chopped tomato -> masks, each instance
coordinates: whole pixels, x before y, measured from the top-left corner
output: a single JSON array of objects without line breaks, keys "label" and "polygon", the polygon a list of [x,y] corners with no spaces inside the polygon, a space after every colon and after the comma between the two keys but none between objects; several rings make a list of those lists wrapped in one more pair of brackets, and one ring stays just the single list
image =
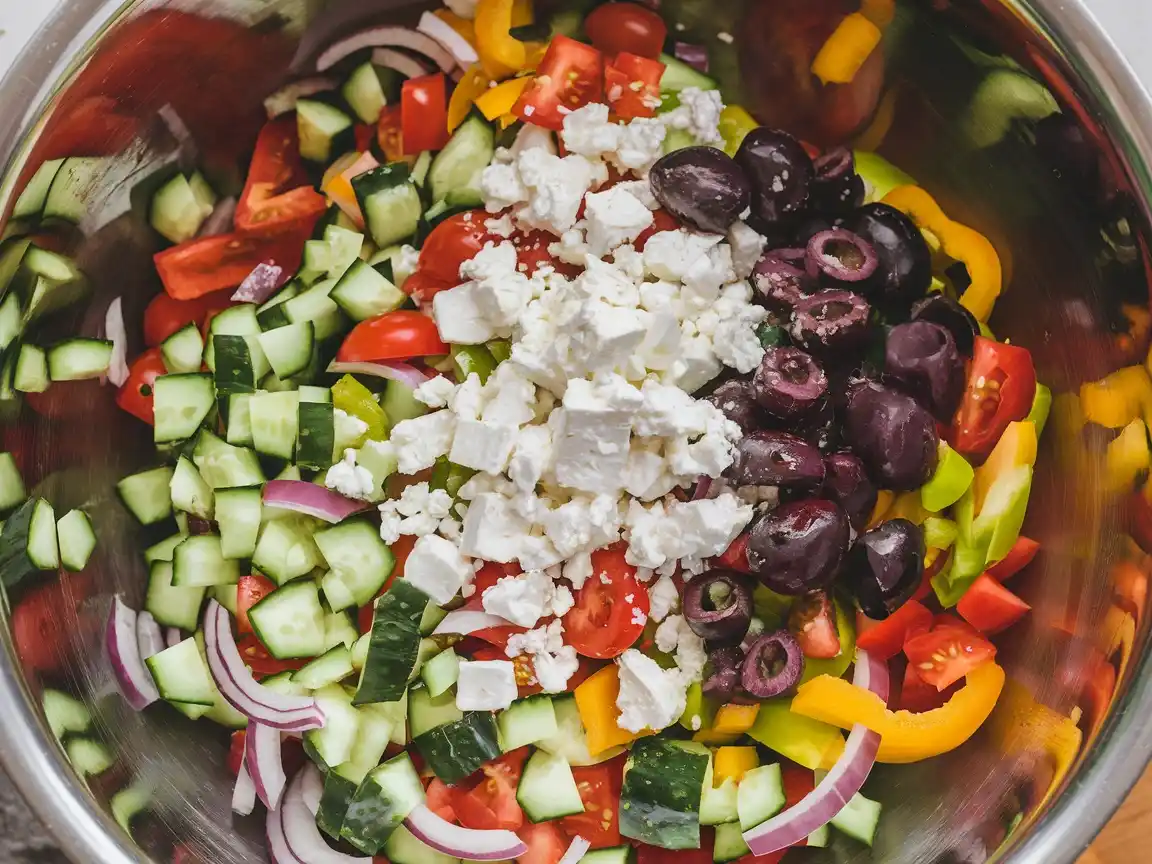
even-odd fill
[{"label": "chopped tomato", "polygon": [[518,100],[512,111],[521,119],[535,125],[558,130],[562,128],[564,116],[590,102],[596,101],[603,92],[603,57],[597,49],[558,34],[552,39],[531,83]]},{"label": "chopped tomato", "polygon": [[299,268],[304,244],[313,229],[315,219],[299,221],[295,230],[266,237],[234,233],[195,239],[162,251],[154,256],[154,262],[165,289],[174,299],[189,300],[239,285],[259,263],[278,264],[286,272],[294,272]]},{"label": "chopped tomato", "polygon": [[957,605],[956,610],[963,619],[980,631],[987,634],[993,634],[1009,627],[1030,611],[1031,606],[986,573],[979,576],[963,595]]},{"label": "chopped tomato", "polygon": [[450,822],[458,821],[452,805],[452,789],[438,778],[433,778],[426,789],[426,806],[440,817]]},{"label": "chopped tomato", "polygon": [[11,632],[16,652],[27,674],[54,675],[63,671],[73,657],[74,651],[79,642],[79,605],[91,595],[93,588],[92,577],[83,573],[69,574],[61,572],[58,580],[32,588],[22,595],[11,610]]},{"label": "chopped tomato", "polygon": [[949,433],[952,445],[964,455],[982,460],[988,455],[1010,423],[1026,418],[1032,406],[1036,388],[1036,376],[1030,351],[1021,347],[976,336],[973,356],[966,389]]},{"label": "chopped tomato", "polygon": [[354,128],[354,145],[357,152],[366,152],[370,150],[373,141],[376,137],[376,126],[362,123],[357,123]]},{"label": "chopped tomato", "polygon": [[559,260],[553,256],[549,250],[549,246],[557,241],[555,236],[543,230],[534,230],[524,234],[517,234],[511,239],[516,249],[519,269],[528,276],[532,276],[540,267],[549,266],[568,278],[575,278],[583,268]]},{"label": "chopped tomato", "polygon": [[382,111],[376,126],[376,136],[377,144],[386,162],[403,161],[405,154],[403,136],[402,105],[391,105]]},{"label": "chopped tomato", "polygon": [[528,753],[528,746],[511,751],[493,762],[485,764],[480,770],[480,777],[474,784],[452,787],[452,804],[462,826],[479,830],[505,829],[515,831],[524,823],[524,815],[516,799],[516,790]]},{"label": "chopped tomato", "polygon": [[520,838],[528,847],[528,851],[516,859],[519,864],[558,864],[567,850],[569,841],[552,821],[535,824],[527,822],[516,832]]},{"label": "chopped tomato", "polygon": [[656,58],[660,55],[667,37],[667,27],[660,14],[644,6],[629,2],[610,2],[597,7],[590,12],[584,22],[584,30],[593,45],[610,58],[626,51],[645,58]]},{"label": "chopped tomato", "polygon": [[181,328],[190,323],[202,327],[208,318],[235,304],[231,299],[232,289],[226,289],[221,291],[210,293],[192,300],[177,300],[165,292],[159,292],[149,303],[144,312],[144,333],[145,343],[150,347],[155,347]]},{"label": "chopped tomato", "polygon": [[228,770],[233,776],[237,776],[243,763],[244,759],[246,736],[246,730],[238,730],[231,733],[229,752],[226,758],[226,765]]},{"label": "chopped tomato", "polygon": [[987,575],[999,582],[1002,582],[1016,574],[1030,563],[1034,559],[1040,548],[1039,542],[1021,535],[1005,557],[987,569]]},{"label": "chopped tomato", "polygon": [[253,633],[242,638],[238,643],[240,653],[245,663],[258,675],[274,675],[286,671],[295,671],[307,663],[307,659],[279,660],[272,657],[264,646]]},{"label": "chopped tomato", "polygon": [[443,220],[430,232],[421,249],[416,272],[405,281],[402,290],[423,302],[428,302],[438,292],[461,284],[460,267],[464,262],[472,259],[492,237],[484,226],[489,214],[482,210],[474,210],[454,215]]},{"label": "chopped tomato", "polygon": [[286,115],[266,123],[259,134],[243,191],[236,209],[234,224],[240,232],[271,233],[294,228],[299,223],[310,220],[312,224],[327,207],[325,199],[310,184],[300,156],[296,119],[294,115]]},{"label": "chopped tomato", "polygon": [[951,690],[960,688],[959,682],[942,691],[927,682],[919,674],[910,662],[906,667],[898,705],[899,710],[905,710],[914,713],[922,713],[942,707],[950,699]]},{"label": "chopped tomato", "polygon": [[564,817],[560,821],[562,829],[571,836],[581,836],[588,840],[593,848],[605,848],[619,845],[621,841],[618,820],[618,807],[622,778],[624,756],[591,767],[573,767],[573,773],[585,810],[582,814]]},{"label": "chopped tomato", "polygon": [[661,62],[631,53],[621,52],[605,69],[605,92],[607,101],[614,114],[621,118],[653,117],[660,104],[660,82],[665,66]]},{"label": "chopped tomato", "polygon": [[747,551],[749,540],[749,535],[745,533],[738,536],[722,554],[715,559],[717,565],[722,568],[744,573],[751,573],[751,568],[747,556]]},{"label": "chopped tomato", "polygon": [[1117,681],[1116,668],[1100,652],[1093,650],[1090,660],[1086,663],[1087,673],[1083,681],[1079,702],[1085,714],[1086,728],[1092,729],[1103,720],[1112,699]]},{"label": "chopped tomato", "polygon": [[42,393],[24,393],[24,401],[36,413],[50,419],[65,419],[78,417],[91,411],[95,401],[101,398],[104,388],[97,379],[54,382]]},{"label": "chopped tomato", "polygon": [[416,155],[423,151],[433,151],[442,149],[449,139],[447,119],[447,101],[445,76],[442,72],[405,80],[402,86],[401,99],[402,139],[404,155]]},{"label": "chopped tomato", "polygon": [[878,621],[869,618],[861,612],[857,612],[857,630],[856,643],[858,647],[879,660],[888,660],[900,653],[909,638],[929,631],[933,623],[933,617],[930,611],[919,602],[913,599],[906,602],[886,619]]},{"label": "chopped tomato", "polygon": [[240,578],[237,588],[237,628],[240,633],[254,633],[248,615],[248,611],[261,600],[277,588],[276,584],[263,575],[257,574],[251,574]]},{"label": "chopped tomato", "polygon": [[150,348],[138,357],[129,368],[129,376],[116,395],[116,405],[150,425],[154,423],[153,408],[153,395],[152,388],[156,378],[166,374],[166,368],[159,348]]},{"label": "chopped tomato", "polygon": [[636,578],[636,568],[626,562],[624,547],[617,545],[593,552],[591,557],[593,572],[576,594],[575,605],[564,617],[565,641],[586,657],[605,659],[617,656],[633,645],[640,636],[647,621],[649,606],[648,591]]},{"label": "chopped tomato", "polygon": [[793,631],[805,656],[814,659],[832,659],[840,654],[840,643],[836,620],[835,610],[827,591],[814,591],[798,599],[793,605],[789,615],[789,629]]},{"label": "chopped tomato", "polygon": [[449,347],[440,339],[436,324],[432,318],[417,311],[409,310],[396,310],[361,322],[349,333],[338,350],[336,360],[344,362],[403,360],[432,355],[449,354]]},{"label": "chopped tomato", "polygon": [[[402,576],[405,564],[413,549],[417,538],[413,535],[401,535],[390,547],[395,560],[394,567],[377,596],[388,590],[394,580]],[[374,607],[372,602],[358,610],[358,624],[361,634],[368,632],[372,626]]]},{"label": "chopped tomato", "polygon": [[913,637],[905,643],[904,650],[910,664],[924,681],[942,691],[965,676],[974,669],[993,659],[996,653],[996,647],[969,625],[953,616],[940,615],[931,631]]}]

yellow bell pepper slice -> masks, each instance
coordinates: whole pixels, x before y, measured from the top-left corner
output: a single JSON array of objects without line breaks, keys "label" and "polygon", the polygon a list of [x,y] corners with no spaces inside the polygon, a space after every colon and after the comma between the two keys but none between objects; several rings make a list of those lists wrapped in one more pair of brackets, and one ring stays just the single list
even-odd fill
[{"label": "yellow bell pepper slice", "polygon": [[930,758],[955,749],[966,741],[980,728],[995,707],[1005,682],[1005,671],[997,664],[990,662],[978,667],[968,674],[965,685],[941,708],[925,712],[890,711],[876,694],[842,679],[822,676],[800,686],[791,704],[794,713],[848,730],[858,723],[882,735],[877,761],[889,763],[908,763]]},{"label": "yellow bell pepper slice", "polygon": [[726,704],[718,709],[712,727],[713,731],[720,734],[744,734],[752,727],[755,722],[760,705],[753,705]]},{"label": "yellow bell pepper slice", "polygon": [[[845,744],[843,735],[839,729],[830,724],[811,719],[793,711],[787,698],[768,699],[761,703],[756,722],[748,732],[749,737],[789,759],[811,770],[830,769],[844,752]],[[832,676],[819,676],[815,681]]]},{"label": "yellow bell pepper slice", "polygon": [[479,0],[476,8],[475,23],[477,50],[483,70],[493,79],[502,79],[525,69],[527,54],[525,44],[510,35],[513,14],[514,0]]},{"label": "yellow bell pepper slice", "polygon": [[1122,428],[1138,417],[1144,419],[1146,424],[1152,424],[1152,381],[1147,370],[1141,366],[1129,366],[1118,370],[1099,381],[1082,383],[1080,390],[1080,401],[1084,420],[1112,429]]},{"label": "yellow bell pepper slice", "polygon": [[452,92],[449,102],[447,114],[448,131],[453,132],[467,117],[473,103],[488,91],[491,80],[485,73],[480,64],[474,64],[466,70],[463,76]]},{"label": "yellow bell pepper slice", "polygon": [[883,202],[905,213],[921,230],[930,232],[936,236],[945,255],[965,265],[971,282],[959,302],[981,322],[987,322],[1003,286],[1003,270],[997,250],[984,235],[969,227],[948,218],[931,195],[918,186],[906,185],[891,190],[884,198]]},{"label": "yellow bell pepper slice", "polygon": [[523,92],[532,81],[530,77],[508,79],[494,87],[489,88],[475,100],[474,104],[490,122],[502,116],[510,113]]},{"label": "yellow bell pepper slice", "polygon": [[758,757],[756,748],[751,746],[725,746],[718,749],[715,754],[714,763],[713,786],[719,786],[729,777],[738,784],[747,772],[759,766],[760,762]]},{"label": "yellow bell pepper slice", "polygon": [[1035,465],[1038,451],[1038,438],[1035,424],[1027,420],[1010,423],[984,464],[975,469],[972,486],[974,499],[974,512],[978,514],[982,511],[988,492],[997,479],[1004,476],[1013,469],[1025,465]]},{"label": "yellow bell pepper slice", "polygon": [[577,706],[586,734],[589,753],[594,756],[617,746],[626,745],[646,735],[653,734],[651,730],[645,730],[635,734],[618,726],[619,711],[616,705],[620,687],[618,669],[615,664],[610,664],[591,676],[575,688],[574,694]]},{"label": "yellow bell pepper slice", "polygon": [[851,82],[879,44],[882,37],[882,30],[863,14],[857,12],[846,16],[820,49],[812,63],[811,70],[824,84],[846,84]]},{"label": "yellow bell pepper slice", "polygon": [[896,494],[889,490],[878,490],[877,501],[869,520],[867,528],[874,527],[887,519],[889,512],[893,506],[896,499]]},{"label": "yellow bell pepper slice", "polygon": [[1117,438],[1108,444],[1105,459],[1105,487],[1110,491],[1117,492],[1130,489],[1140,475],[1146,472],[1152,462],[1152,453],[1149,449],[1147,428],[1143,420],[1137,418],[1127,425]]},{"label": "yellow bell pepper slice", "polygon": [[535,21],[534,7],[533,0],[513,0],[513,4],[511,18],[511,23],[512,27],[522,27],[532,25]]},{"label": "yellow bell pepper slice", "polygon": [[445,8],[441,8],[432,13],[447,24],[474,48],[476,44],[475,24],[472,20],[464,18]]},{"label": "yellow bell pepper slice", "polygon": [[890,25],[895,16],[896,8],[895,0],[862,0],[860,13],[878,27],[883,29]]},{"label": "yellow bell pepper slice", "polygon": [[746,135],[760,125],[750,114],[746,109],[739,105],[728,105],[721,111],[718,128],[724,143],[724,151],[730,156],[734,156]]}]

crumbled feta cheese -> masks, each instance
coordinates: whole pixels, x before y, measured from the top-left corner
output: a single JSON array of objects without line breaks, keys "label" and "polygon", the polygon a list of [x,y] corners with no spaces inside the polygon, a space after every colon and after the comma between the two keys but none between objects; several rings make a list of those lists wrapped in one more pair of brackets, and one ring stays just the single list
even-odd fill
[{"label": "crumbled feta cheese", "polygon": [[618,727],[633,732],[664,729],[678,720],[685,710],[687,683],[679,669],[663,669],[653,660],[636,649],[627,649],[618,660],[620,687],[616,705],[619,712]]},{"label": "crumbled feta cheese", "polygon": [[591,493],[616,494],[622,487],[629,454],[632,414],[642,401],[640,393],[619,375],[602,376],[595,384],[579,379],[569,381],[563,402],[564,408],[553,412],[552,416],[556,424],[554,439],[556,454],[555,475],[560,484]]},{"label": "crumbled feta cheese", "polygon": [[433,316],[442,340],[449,343],[471,345],[484,343],[495,337],[496,330],[486,314],[492,298],[481,298],[481,283],[467,282],[451,289],[438,292],[433,299]]},{"label": "crumbled feta cheese", "polygon": [[405,487],[399,500],[386,501],[378,507],[381,517],[381,535],[385,542],[392,543],[402,534],[420,537],[437,532],[442,522],[449,514],[453,498],[444,490],[430,490],[427,481]]},{"label": "crumbled feta cheese", "polygon": [[391,442],[396,447],[397,468],[400,473],[409,475],[433,466],[439,457],[447,455],[451,447],[456,421],[451,411],[442,410],[397,423],[392,429]]},{"label": "crumbled feta cheese", "polygon": [[714,351],[712,340],[702,335],[683,337],[679,357],[661,378],[664,383],[672,384],[689,393],[694,392],[717,376],[721,370],[722,366]]},{"label": "crumbled feta cheese", "polygon": [[592,162],[577,154],[571,154],[562,158],[537,148],[520,152],[515,163],[520,179],[527,190],[526,204],[517,210],[517,220],[522,227],[546,230],[558,236],[573,227],[585,193],[600,177],[601,171]]},{"label": "crumbled feta cheese", "polygon": [[671,615],[666,618],[657,629],[655,635],[656,647],[662,652],[675,655],[678,667],[689,682],[700,679],[707,657],[703,640],[691,630],[685,618],[681,615]]},{"label": "crumbled feta cheese", "polygon": [[493,711],[507,709],[517,697],[518,692],[513,662],[505,660],[473,661],[461,660],[456,688],[456,707],[462,711]]},{"label": "crumbled feta cheese", "polygon": [[623,369],[632,354],[644,340],[648,326],[649,314],[640,309],[623,309],[611,306],[601,300],[591,300],[583,304],[575,332],[570,335],[569,344],[568,368],[570,372],[585,374]]},{"label": "crumbled feta cheese", "polygon": [[482,411],[484,398],[484,387],[481,383],[478,374],[473,372],[468,375],[464,382],[455,388],[448,401],[448,406],[458,420],[478,420]]},{"label": "crumbled feta cheese", "polygon": [[641,175],[646,174],[652,166],[663,154],[663,146],[666,135],[666,127],[659,118],[638,118],[620,126],[620,141],[615,154],[609,154],[609,159],[619,168],[625,171],[632,171]]},{"label": "crumbled feta cheese", "polygon": [[325,476],[325,486],[349,498],[364,500],[370,498],[375,490],[375,485],[371,472],[357,464],[357,450],[350,448],[345,450],[343,460],[331,466]]},{"label": "crumbled feta cheese", "polygon": [[660,501],[647,508],[634,501],[630,503],[626,519],[625,535],[629,542],[626,561],[637,566],[659,568],[682,559],[701,559],[721,554],[751,519],[754,508],[726,491],[716,498],[684,502],[672,500],[666,509]]},{"label": "crumbled feta cheese", "polygon": [[649,237],[644,246],[643,255],[644,264],[648,273],[658,279],[674,282],[680,282],[698,260],[708,255],[709,251],[722,241],[720,235],[695,233],[680,229],[658,232]]},{"label": "crumbled feta cheese", "polygon": [[635,416],[634,429],[638,435],[669,437],[675,436],[698,435],[705,432],[710,422],[715,422],[716,408],[706,401],[695,400],[681,389],[649,379],[641,386],[642,406]]},{"label": "crumbled feta cheese", "polygon": [[443,408],[448,406],[449,400],[457,387],[446,376],[440,375],[418,386],[412,393],[417,400],[431,408]]},{"label": "crumbled feta cheese", "polygon": [[485,392],[488,396],[488,400],[483,409],[481,417],[484,421],[519,426],[529,423],[535,416],[536,389],[534,384],[528,380],[511,364],[500,364],[485,386]]},{"label": "crumbled feta cheese", "polygon": [[451,601],[464,585],[470,583],[473,577],[473,570],[456,545],[448,540],[430,533],[417,540],[405,564],[403,578],[427,594],[437,605],[443,605]]},{"label": "crumbled feta cheese", "polygon": [[502,473],[507,466],[517,439],[518,431],[514,425],[484,421],[462,419],[458,421],[452,447],[449,454],[449,461],[457,465],[489,473]]},{"label": "crumbled feta cheese", "polygon": [[472,500],[463,522],[461,549],[466,555],[486,560],[507,563],[517,559],[521,552],[523,543],[530,533],[530,523],[516,512],[511,500],[496,493],[485,493],[477,496]]},{"label": "crumbled feta cheese", "polygon": [[607,105],[600,103],[590,103],[564,116],[561,136],[568,151],[593,159],[599,159],[619,148],[621,134],[621,126],[609,120],[609,110]]},{"label": "crumbled feta cheese", "polygon": [[550,464],[552,456],[552,443],[551,432],[547,426],[528,426],[520,430],[510,463],[508,474],[518,490],[522,492],[529,492],[535,489]]},{"label": "crumbled feta cheese", "polygon": [[639,303],[639,292],[634,279],[629,276],[616,264],[602,261],[591,255],[587,255],[583,261],[586,270],[572,284],[572,292],[585,294],[585,299],[599,299],[616,307],[633,308]]},{"label": "crumbled feta cheese", "polygon": [[522,180],[515,165],[493,162],[482,171],[480,185],[488,212],[495,213],[528,200],[529,192]]},{"label": "crumbled feta cheese", "polygon": [[679,603],[679,595],[675,584],[672,579],[667,576],[662,576],[649,587],[650,618],[660,623],[668,616],[669,612],[675,609]]},{"label": "crumbled feta cheese", "polygon": [[723,318],[718,324],[712,338],[713,350],[720,361],[744,374],[754,371],[759,365],[766,351],[756,334],[756,329],[766,316],[767,310],[756,305],[747,305],[740,309],[737,314]]},{"label": "crumbled feta cheese", "polygon": [[546,627],[514,635],[510,638],[505,652],[508,657],[530,655],[533,659],[536,678],[544,692],[555,693],[564,692],[567,688],[567,682],[579,668],[579,661],[574,648],[563,644],[562,639],[563,626],[559,620],[554,620]]},{"label": "crumbled feta cheese", "polygon": [[587,227],[587,243],[591,256],[602,257],[623,244],[632,242],[647,228],[654,223],[652,212],[639,200],[627,190],[618,185],[601,192],[585,195],[585,219]]},{"label": "crumbled feta cheese", "polygon": [[728,231],[727,238],[731,251],[733,267],[736,277],[740,279],[748,279],[761,256],[766,245],[766,238],[742,221],[732,223]]},{"label": "crumbled feta cheese", "polygon": [[489,241],[471,258],[461,264],[459,270],[461,281],[480,281],[492,278],[501,278],[516,272],[517,256],[516,247],[510,242],[493,243]]},{"label": "crumbled feta cheese", "polygon": [[720,92],[715,90],[704,91],[696,87],[689,87],[679,91],[679,107],[659,116],[671,128],[688,131],[700,144],[720,143],[723,139],[719,131],[720,116],[724,106]]},{"label": "crumbled feta cheese", "polygon": [[512,236],[515,232],[515,226],[512,218],[512,214],[509,212],[497,218],[493,218],[485,220],[485,229],[489,234],[506,239]]},{"label": "crumbled feta cheese", "polygon": [[555,592],[555,586],[550,576],[541,570],[531,570],[519,575],[501,577],[496,584],[485,591],[482,598],[483,607],[486,612],[499,616],[519,626],[532,628],[541,617],[550,612]]},{"label": "crumbled feta cheese", "polygon": [[679,321],[670,309],[662,309],[649,314],[647,331],[642,342],[636,350],[637,358],[645,370],[662,371],[669,369],[676,360],[681,340],[681,330]]},{"label": "crumbled feta cheese", "polygon": [[348,442],[355,441],[368,432],[369,426],[365,421],[336,407],[333,412],[334,440]]}]

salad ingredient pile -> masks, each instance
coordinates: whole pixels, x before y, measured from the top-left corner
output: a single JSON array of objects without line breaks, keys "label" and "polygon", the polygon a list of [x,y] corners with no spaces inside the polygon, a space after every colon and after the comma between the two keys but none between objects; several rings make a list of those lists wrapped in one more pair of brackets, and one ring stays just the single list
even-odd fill
[{"label": "salad ingredient pile", "polygon": [[[0,317],[15,322],[6,376],[37,411],[65,382],[106,376],[122,409],[153,428],[153,465],[119,481],[120,500],[150,534],[141,612],[116,598],[105,640],[123,695],[136,711],[158,702],[233,729],[234,812],[266,807],[269,854],[279,864],[386,859],[394,864],[515,859],[533,864],[778,860],[791,846],[828,844],[830,829],[871,845],[882,807],[862,792],[873,763],[927,760],[962,745],[988,719],[1005,683],[992,638],[1030,610],[1003,582],[1032,560],[1038,544],[1020,535],[1049,399],[1025,348],[996,341],[986,325],[1003,280],[996,248],[876,155],[814,148],[722,101],[702,47],[669,42],[668,23],[648,7],[617,1],[538,25],[520,0],[453,1],[412,27],[372,26],[325,47],[310,76],[271,96],[242,191],[222,198],[201,172],[172,175],[151,201],[161,284],[142,322],[147,350],[127,364],[125,322],[115,302],[102,335],[34,345],[35,320],[84,296],[85,278],[68,258],[23,239]],[[29,497],[8,453],[0,470],[9,509],[2,541],[22,565],[9,588],[45,569],[83,570],[99,539],[82,510],[57,518],[45,497]],[[16,205],[22,218],[79,218],[84,159],[44,163]],[[860,14],[825,47],[812,71],[826,81],[849,82],[886,27]]]}]

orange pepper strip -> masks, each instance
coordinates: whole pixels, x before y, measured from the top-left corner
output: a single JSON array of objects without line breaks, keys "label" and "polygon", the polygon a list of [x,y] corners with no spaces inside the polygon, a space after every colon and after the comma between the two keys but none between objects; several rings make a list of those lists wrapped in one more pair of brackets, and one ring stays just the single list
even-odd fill
[{"label": "orange pepper strip", "polygon": [[511,19],[511,26],[514,28],[532,25],[535,21],[535,17],[533,0],[513,0]]},{"label": "orange pepper strip", "polygon": [[510,113],[523,92],[532,81],[531,77],[522,77],[507,80],[494,87],[488,89],[475,100],[475,105],[490,122],[506,114]]},{"label": "orange pepper strip", "polygon": [[980,728],[995,707],[1005,682],[1005,671],[997,664],[989,662],[973,670],[966,678],[966,686],[954,694],[943,707],[926,712],[890,711],[878,696],[845,680],[822,675],[800,686],[791,704],[792,712],[848,730],[858,723],[882,735],[877,761],[891,763],[910,763],[933,757],[952,750],[964,743]]},{"label": "orange pepper strip", "polygon": [[475,16],[476,46],[484,71],[493,79],[502,79],[526,68],[527,49],[524,43],[510,35],[515,0],[479,0]]},{"label": "orange pepper strip", "polygon": [[618,669],[615,664],[610,664],[597,672],[576,687],[574,693],[579,714],[586,733],[589,753],[594,756],[617,746],[626,745],[643,736],[653,734],[651,730],[633,733],[618,726],[619,711],[616,705],[620,687]]},{"label": "orange pepper strip", "polygon": [[849,84],[882,40],[882,30],[861,13],[852,13],[843,19],[836,29],[821,47],[811,65],[811,71],[825,84]]},{"label": "orange pepper strip", "polygon": [[969,227],[949,219],[929,193],[917,186],[905,185],[893,189],[884,197],[883,202],[905,213],[920,229],[929,231],[940,240],[944,254],[964,264],[972,281],[959,300],[979,321],[986,322],[990,316],[995,302],[1002,290],[1003,274],[1000,258],[993,244],[982,234]]},{"label": "orange pepper strip", "polygon": [[473,64],[465,73],[453,91],[449,101],[447,116],[448,131],[453,132],[467,117],[473,103],[488,91],[490,79],[484,72],[480,64]]},{"label": "orange pepper strip", "polygon": [[737,783],[744,777],[745,773],[759,766],[760,762],[755,746],[722,746],[715,752],[714,765],[713,786],[720,786],[726,779],[731,778]]}]

